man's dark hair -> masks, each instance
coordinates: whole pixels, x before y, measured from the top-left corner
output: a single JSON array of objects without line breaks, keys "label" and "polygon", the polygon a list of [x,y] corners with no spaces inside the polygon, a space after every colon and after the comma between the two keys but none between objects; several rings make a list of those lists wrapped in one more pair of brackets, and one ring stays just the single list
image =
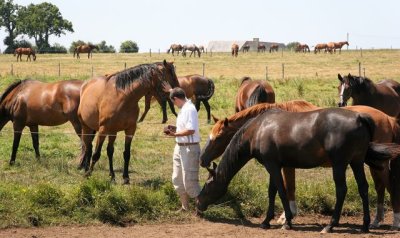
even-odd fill
[{"label": "man's dark hair", "polygon": [[173,88],[170,92],[170,99],[172,99],[176,97],[177,98],[181,99],[185,99],[186,97],[186,95],[183,89],[178,87]]}]

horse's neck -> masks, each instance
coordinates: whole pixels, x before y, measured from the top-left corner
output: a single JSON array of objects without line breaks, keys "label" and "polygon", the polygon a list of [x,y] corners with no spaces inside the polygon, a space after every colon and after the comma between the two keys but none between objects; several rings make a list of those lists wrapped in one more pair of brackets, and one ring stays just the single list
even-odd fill
[{"label": "horse's neck", "polygon": [[375,83],[370,82],[369,83],[365,83],[364,87],[366,88],[359,90],[357,90],[353,91],[352,95],[353,101],[353,105],[373,105],[373,103],[371,102],[375,101],[378,96],[376,92],[377,92]]}]

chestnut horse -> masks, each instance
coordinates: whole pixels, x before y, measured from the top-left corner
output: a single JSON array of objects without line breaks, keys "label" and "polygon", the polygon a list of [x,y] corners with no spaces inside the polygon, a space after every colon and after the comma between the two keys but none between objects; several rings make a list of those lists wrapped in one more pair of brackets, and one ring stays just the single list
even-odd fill
[{"label": "chestnut horse", "polygon": [[80,58],[79,54],[82,53],[88,53],[88,59],[91,58],[92,58],[92,53],[93,49],[95,49],[99,50],[98,46],[90,44],[86,44],[84,45],[80,45],[75,48],[74,52],[73,57],[75,57],[75,53],[78,60]]},{"label": "chestnut horse", "polygon": [[[102,146],[107,135],[108,137],[107,153],[109,160],[110,179],[114,180],[115,176],[113,168],[113,162],[114,144],[116,137],[118,131],[125,131],[125,149],[123,153],[124,161],[123,177],[125,185],[129,183],[129,177],[128,170],[130,158],[130,148],[132,140],[136,130],[139,108],[138,101],[144,96],[151,93],[159,100],[166,100],[170,94],[163,92],[163,83],[167,82],[173,87],[179,86],[175,72],[173,63],[168,63],[165,61],[151,64],[142,64],[105,77],[96,77],[88,81],[82,86],[81,93],[81,99],[78,111],[78,115],[82,125],[82,138],[84,145],[84,156],[81,162],[87,172],[85,176],[89,176],[93,170],[94,166],[100,157]],[[97,130],[98,134],[95,151],[92,158],[92,145],[93,135]],[[90,168],[88,167],[91,160]]]},{"label": "chestnut horse", "polygon": [[238,56],[239,46],[239,45],[234,43],[233,45],[232,43],[231,49],[231,53],[233,57],[237,57]]},{"label": "chestnut horse", "polygon": [[235,111],[238,112],[243,110],[256,104],[268,102],[269,103],[275,103],[275,95],[274,91],[272,87],[268,82],[260,80],[253,80],[249,77],[243,77],[240,86],[236,95],[235,106]]},{"label": "chestnut horse", "polygon": [[22,47],[15,49],[14,54],[15,57],[17,54],[17,63],[19,58],[21,62],[22,60],[22,55],[27,55],[27,57],[26,61],[28,61],[28,58],[30,62],[31,60],[31,54],[33,57],[34,62],[36,59],[35,51],[31,48],[20,48]]},{"label": "chestnut horse", "polygon": [[327,50],[328,45],[327,47],[327,44],[323,43],[321,44],[317,44],[314,48],[314,53],[316,54],[321,52],[321,50],[324,50],[325,54]]},{"label": "chestnut horse", "polygon": [[[186,97],[194,100],[197,112],[200,108],[201,101],[203,103],[207,111],[207,119],[209,124],[211,121],[211,111],[210,113],[211,108],[208,102],[214,93],[214,83],[211,79],[195,74],[196,75],[191,75],[180,77],[178,77],[179,84],[181,88],[185,91]],[[150,105],[152,96],[153,95],[149,94],[145,96],[145,109],[139,121],[142,122],[150,108]],[[159,102],[162,107],[163,117],[162,123],[165,123],[168,119],[165,107],[166,103],[164,100],[163,102]],[[177,115],[173,104],[169,99],[168,101],[169,105],[172,112],[175,116]]]},{"label": "chestnut horse", "polygon": [[269,51],[270,53],[274,52],[278,52],[279,48],[279,45],[277,44],[272,44],[270,47]]},{"label": "chestnut horse", "polygon": [[339,49],[339,54],[341,53],[341,49],[344,45],[348,45],[350,44],[346,41],[342,42],[331,42],[327,44],[327,50],[331,53],[336,53],[336,49]]},{"label": "chestnut horse", "polygon": [[266,48],[267,47],[263,44],[259,44],[257,48],[257,52],[265,52]]},{"label": "chestnut horse", "polygon": [[79,137],[81,130],[81,126],[77,114],[80,97],[79,93],[83,81],[77,80],[69,80],[51,83],[46,83],[35,80],[20,80],[10,85],[0,97],[0,131],[10,120],[13,123],[14,137],[11,158],[9,163],[14,165],[22,132],[25,126],[29,127],[36,156],[38,158],[40,157],[39,146],[39,131],[38,126],[55,126],[63,124],[69,121]]},{"label": "chestnut horse", "polygon": [[295,49],[295,52],[300,52],[307,53],[307,52],[309,53],[310,51],[309,46],[306,44],[298,44]]},{"label": "chestnut horse", "polygon": [[183,49],[182,45],[178,44],[172,44],[168,50],[167,51],[168,55],[171,52],[174,57],[174,52],[177,52],[177,55],[179,55],[180,51],[184,50]]},{"label": "chestnut horse", "polygon": [[[331,232],[334,227],[339,225],[339,221],[344,200],[347,192],[346,179],[346,168],[351,165],[358,187],[359,193],[362,200],[363,214],[363,220],[362,231],[368,232],[370,223],[368,195],[368,185],[364,171],[364,162],[374,168],[382,168],[382,163],[390,159],[396,158],[400,153],[400,144],[381,144],[371,143],[375,125],[371,117],[366,114],[335,108],[329,108],[305,112],[290,112],[278,110],[268,110],[245,123],[236,133],[225,150],[216,171],[209,169],[211,176],[196,199],[196,207],[200,212],[206,210],[208,205],[214,202],[226,192],[230,181],[234,176],[250,159],[254,158],[266,168],[270,175],[270,180],[268,192],[269,206],[266,218],[261,224],[261,228],[269,228],[274,215],[275,197],[278,191],[284,208],[286,219],[283,229],[291,228],[292,214],[284,186],[284,182],[281,172],[282,167],[301,168],[305,169],[331,165],[336,189],[336,203],[330,224],[323,229],[323,233]],[[210,136],[207,146],[214,137]]]},{"label": "chestnut horse", "polygon": [[[259,104],[249,108],[219,122],[215,117],[216,123],[212,129],[207,143],[203,149],[200,156],[201,166],[208,167],[211,161],[220,156],[223,152],[233,136],[246,122],[267,110],[272,108],[276,108],[291,112],[304,112],[316,110],[320,108],[308,102],[301,100],[296,100],[287,102],[271,104],[267,103]],[[376,127],[373,139],[375,142],[384,143],[393,142],[400,143],[400,128],[397,122],[396,118],[391,117],[376,109],[365,106],[351,106],[343,108],[349,110],[356,112],[369,114],[375,122]],[[383,210],[385,187],[391,195],[391,200],[395,218],[393,223],[393,227],[400,227],[400,219],[395,217],[400,217],[400,194],[395,200],[395,191],[390,191],[389,174],[389,165],[385,162],[383,171],[371,168],[371,172],[377,194],[377,212],[376,217],[372,225],[376,227],[383,219]],[[297,208],[295,201],[295,172],[293,168],[283,168],[283,174],[289,202],[293,213],[296,214]],[[279,222],[284,221],[284,213],[279,220]]]},{"label": "chestnut horse", "polygon": [[339,107],[347,105],[347,102],[350,97],[353,99],[353,105],[365,105],[376,108],[382,111],[391,116],[395,117],[400,118],[400,85],[398,82],[389,79],[381,81],[375,84],[371,80],[367,78],[354,76],[350,74],[347,76],[342,77],[339,73],[338,78],[340,82],[338,88],[340,99],[339,104],[338,102]]}]

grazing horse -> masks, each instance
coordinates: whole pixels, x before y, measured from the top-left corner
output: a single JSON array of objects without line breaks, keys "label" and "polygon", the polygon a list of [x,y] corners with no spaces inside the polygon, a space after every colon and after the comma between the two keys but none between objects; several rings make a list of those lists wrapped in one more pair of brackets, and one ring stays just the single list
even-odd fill
[{"label": "grazing horse", "polygon": [[309,46],[306,44],[298,44],[295,49],[295,52],[300,52],[307,53],[307,52],[309,53],[310,51]]},{"label": "grazing horse", "polygon": [[382,111],[391,116],[395,117],[400,118],[400,85],[398,82],[389,79],[381,81],[375,84],[371,80],[367,78],[354,76],[350,74],[347,76],[343,77],[338,73],[338,78],[340,82],[338,88],[340,99],[339,104],[338,102],[339,107],[347,105],[347,102],[350,97],[353,99],[353,105],[365,105],[376,108]]},{"label": "grazing horse", "polygon": [[[179,85],[185,92],[187,98],[190,98],[194,100],[197,111],[199,111],[201,102],[203,103],[207,111],[207,119],[209,124],[211,121],[211,111],[210,113],[211,108],[208,102],[214,93],[214,82],[210,79],[197,74],[180,77],[178,77]],[[139,121],[142,122],[150,108],[150,106],[152,95],[148,94],[145,98],[145,109]],[[166,103],[164,100],[163,102],[159,102],[162,107],[163,114],[163,118],[162,123],[164,123],[168,120],[166,111],[165,107]],[[175,116],[177,115],[173,104],[169,99],[168,102],[171,110]]]},{"label": "grazing horse", "polygon": [[173,56],[174,56],[174,52],[176,51],[178,56],[181,50],[182,52],[183,48],[182,45],[178,44],[172,44],[168,50],[167,51],[168,55],[169,54],[171,50]]},{"label": "grazing horse", "polygon": [[201,55],[199,48],[194,44],[190,44],[192,45],[184,45],[182,51],[182,56],[185,57],[186,57],[186,51],[191,51],[191,53],[189,57],[191,57],[194,52],[194,57],[196,57],[196,52],[197,52],[199,59]]},{"label": "grazing horse", "polygon": [[88,53],[88,59],[91,58],[92,58],[92,53],[93,49],[95,49],[99,50],[98,46],[96,45],[88,44],[84,44],[86,45],[80,45],[75,48],[73,56],[74,58],[76,54],[77,59],[81,58],[80,57],[79,54],[82,53]]},{"label": "grazing horse", "polygon": [[249,77],[243,77],[241,84],[236,95],[235,110],[237,112],[241,111],[256,104],[268,102],[269,103],[275,103],[275,95],[274,91],[272,87],[268,82],[260,80],[253,80]]},{"label": "grazing horse", "polygon": [[263,44],[259,44],[257,48],[257,52],[265,52],[266,48],[267,47]]},{"label": "grazing horse", "polygon": [[279,48],[279,45],[277,44],[272,44],[270,47],[269,51],[270,53],[274,52],[278,52]]},{"label": "grazing horse", "polygon": [[28,61],[28,58],[30,62],[31,60],[31,56],[30,58],[31,54],[33,57],[33,61],[37,60],[36,59],[35,51],[31,48],[20,48],[22,47],[15,49],[14,54],[15,57],[17,54],[17,63],[19,58],[21,62],[22,60],[22,55],[27,55],[27,57],[26,61]]},{"label": "grazing horse", "polygon": [[205,53],[205,47],[202,45],[201,44],[198,48],[201,53]]},{"label": "grazing horse", "polygon": [[[279,109],[291,112],[304,112],[322,109],[306,101],[300,100],[296,100],[287,102],[271,104],[267,103],[259,104],[249,108],[221,121],[213,117],[216,123],[212,129],[207,144],[203,149],[200,156],[201,166],[208,167],[211,161],[215,159],[221,155],[229,143],[234,134],[248,121],[269,109]],[[372,177],[374,181],[375,187],[377,194],[377,212],[376,217],[372,225],[376,228],[383,219],[384,215],[383,206],[384,202],[385,188],[390,192],[394,216],[393,227],[400,228],[400,194],[395,198],[397,191],[391,190],[389,185],[394,184],[390,181],[389,164],[385,162],[383,171],[370,168]],[[376,126],[375,132],[373,138],[373,142],[386,143],[393,142],[400,143],[400,129],[396,118],[391,117],[380,111],[369,106],[356,106],[342,107],[345,109],[356,112],[369,114],[373,120]],[[292,168],[283,168],[282,172],[283,174],[290,206],[293,214],[297,214],[297,207],[295,201],[295,170]],[[284,215],[283,213],[278,222],[284,221]]]},{"label": "grazing horse", "polygon": [[249,52],[250,46],[251,45],[244,44],[246,45],[242,46],[242,49],[243,53]]},{"label": "grazing horse", "polygon": [[323,43],[321,44],[317,44],[314,48],[314,53],[316,54],[321,52],[321,50],[324,50],[325,54],[327,51],[327,46],[328,48],[327,44]]},{"label": "grazing horse", "polygon": [[29,127],[36,156],[38,158],[40,157],[39,146],[39,130],[38,126],[57,126],[70,121],[76,133],[79,137],[82,129],[77,115],[77,111],[80,100],[80,89],[83,82],[79,80],[69,80],[52,83],[46,83],[35,80],[20,80],[10,85],[0,97],[0,131],[10,120],[13,123],[14,137],[11,158],[9,163],[14,165],[22,132],[25,126]]},{"label": "grazing horse", "polygon": [[275,197],[278,191],[285,211],[286,219],[283,229],[291,228],[292,214],[285,190],[281,171],[282,167],[302,168],[307,169],[322,166],[331,165],[336,189],[336,204],[330,224],[323,229],[323,233],[331,232],[334,227],[339,225],[339,221],[342,208],[347,191],[346,180],[346,170],[349,164],[352,169],[357,183],[360,196],[362,200],[363,214],[363,220],[362,231],[368,232],[370,221],[368,197],[368,185],[364,171],[364,162],[372,167],[381,168],[383,162],[399,155],[400,151],[400,146],[396,144],[381,144],[371,143],[375,125],[370,116],[350,111],[332,108],[299,113],[276,110],[268,110],[248,122],[237,131],[228,145],[216,170],[209,169],[211,177],[204,186],[200,194],[196,199],[196,206],[199,212],[206,210],[209,204],[213,203],[225,193],[232,177],[253,157],[266,168],[270,175],[270,180],[268,192],[269,206],[265,220],[261,224],[261,228],[269,228],[274,215]]},{"label": "grazing horse", "polygon": [[233,57],[237,57],[238,56],[239,46],[238,44],[234,43],[233,45],[232,43],[231,49],[231,53]]},{"label": "grazing horse", "polygon": [[[129,178],[128,169],[130,157],[130,148],[132,140],[136,130],[139,108],[138,101],[144,96],[151,93],[160,101],[169,97],[169,94],[163,91],[163,83],[167,82],[173,87],[179,86],[175,72],[173,63],[167,63],[164,59],[164,62],[149,64],[142,64],[105,77],[96,77],[88,81],[82,86],[81,93],[81,99],[78,111],[78,115],[82,125],[82,138],[84,145],[84,156],[82,162],[86,172],[86,176],[89,176],[93,170],[94,166],[100,157],[102,146],[107,135],[108,137],[107,153],[109,160],[110,176],[113,181],[115,178],[113,167],[113,162],[114,144],[117,132],[121,131],[125,131],[125,149],[123,153],[124,161],[123,177],[125,185],[129,183]],[[89,169],[88,167],[92,156],[92,145],[93,135],[97,130],[98,134],[96,146]]]}]

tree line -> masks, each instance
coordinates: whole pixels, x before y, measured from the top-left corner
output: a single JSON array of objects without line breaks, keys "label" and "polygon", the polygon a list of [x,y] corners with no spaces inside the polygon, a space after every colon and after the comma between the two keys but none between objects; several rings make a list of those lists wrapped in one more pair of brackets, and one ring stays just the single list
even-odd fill
[{"label": "tree line", "polygon": [[[14,3],[13,0],[0,0],[0,28],[4,28],[8,35],[4,38],[3,42],[7,46],[3,53],[13,53],[16,48],[21,47],[30,47],[35,48],[38,53],[67,53],[67,49],[63,46],[57,43],[50,45],[49,40],[50,35],[59,37],[69,32],[74,33],[72,22],[64,19],[58,7],[50,3],[45,2],[38,4],[30,4],[27,6],[22,6]],[[139,49],[136,42],[128,40],[121,43],[119,51],[126,53],[136,53]],[[107,45],[105,40],[100,42],[101,43],[96,44],[99,48],[98,52],[111,53],[115,53],[116,51],[112,45]],[[76,46],[83,44],[87,44],[83,40],[73,41],[68,51],[73,52]],[[22,37],[27,36],[27,37],[35,40],[35,46],[34,46]],[[20,35],[23,40],[16,40]]]}]

